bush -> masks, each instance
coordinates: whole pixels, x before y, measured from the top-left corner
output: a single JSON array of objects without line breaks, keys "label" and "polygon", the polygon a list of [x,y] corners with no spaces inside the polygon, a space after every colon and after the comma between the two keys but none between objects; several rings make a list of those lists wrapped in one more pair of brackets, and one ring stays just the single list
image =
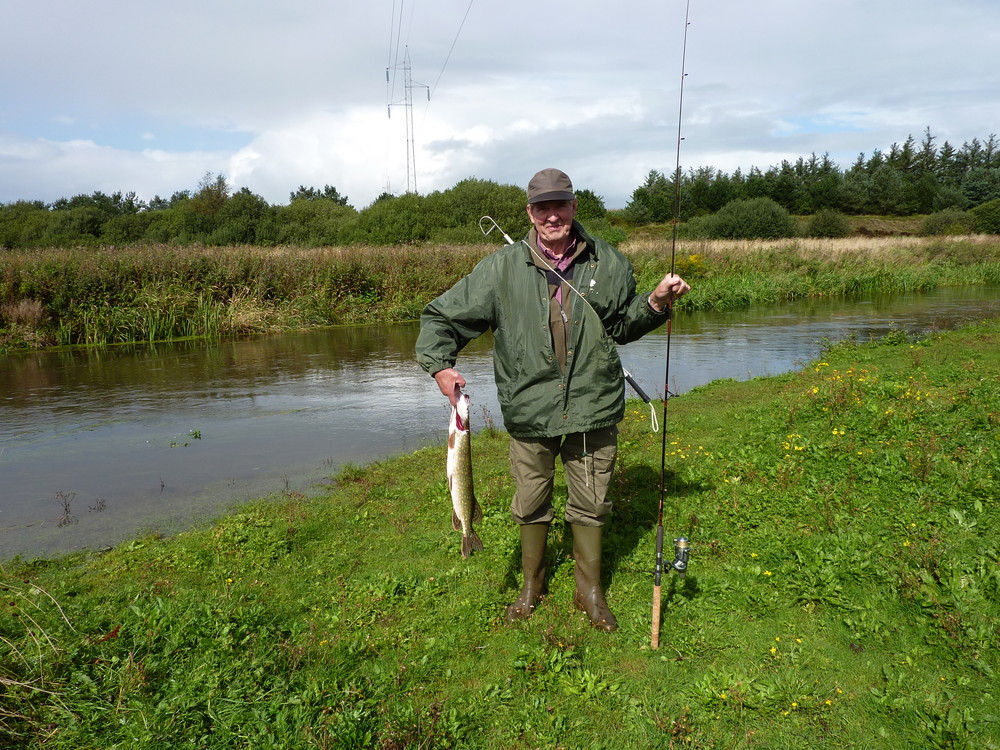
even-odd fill
[{"label": "bush", "polygon": [[795,221],[786,209],[770,198],[762,197],[730,202],[711,217],[706,227],[712,239],[772,239],[795,236]]},{"label": "bush", "polygon": [[850,222],[845,215],[833,209],[822,209],[809,219],[806,231],[808,236],[820,238],[837,238],[849,236],[851,230]]},{"label": "bush", "polygon": [[466,178],[447,190],[432,193],[424,199],[423,210],[434,237],[438,236],[439,230],[466,230],[457,232],[458,236],[466,235],[472,243],[482,241],[482,235],[479,229],[479,220],[486,215],[491,216],[503,230],[516,239],[529,223],[525,212],[526,196],[524,189],[518,186],[473,178]]},{"label": "bush", "polygon": [[976,231],[991,234],[1000,234],[1000,199],[994,199],[971,210],[976,222],[975,227]]},{"label": "bush", "polygon": [[177,241],[183,229],[183,218],[180,206],[154,211],[150,211],[149,224],[143,235],[143,240],[147,242],[167,244]]},{"label": "bush", "polygon": [[288,245],[315,246],[346,244],[354,233],[359,213],[351,207],[332,199],[322,198],[313,199],[297,198],[288,205],[277,209],[278,243]]},{"label": "bush", "polygon": [[141,213],[131,214],[123,214],[113,217],[103,225],[101,238],[102,242],[108,244],[125,244],[141,241],[155,217],[153,213],[146,211]]},{"label": "bush", "polygon": [[588,189],[577,189],[575,193],[578,204],[577,218],[582,222],[588,222],[605,219],[607,215],[607,210],[603,198],[592,191]]},{"label": "bush", "polygon": [[934,211],[940,211],[949,208],[956,208],[962,210],[968,209],[970,202],[957,186],[949,185],[943,185],[933,197],[932,204]]},{"label": "bush", "polygon": [[975,231],[976,219],[971,213],[954,208],[948,208],[931,214],[924,219],[921,230],[921,235],[928,236],[959,235],[970,234]]},{"label": "bush", "polygon": [[358,221],[354,226],[354,234],[348,241],[360,244],[385,245],[420,243],[429,240],[431,230],[434,225],[426,208],[426,198],[412,193],[390,197],[379,200],[359,213]]},{"label": "bush", "polygon": [[641,224],[671,221],[673,217],[674,190],[673,183],[660,172],[652,170],[648,173],[645,183],[634,190],[631,199],[625,207],[626,218],[633,223]]},{"label": "bush", "polygon": [[257,244],[262,245],[273,244],[277,234],[275,223],[275,212],[261,196],[254,194],[245,188],[225,201],[217,213],[218,224],[206,241],[210,245]]},{"label": "bush", "polygon": [[585,229],[593,236],[604,240],[613,246],[618,247],[627,240],[628,236],[625,230],[618,226],[613,225],[606,219],[592,219],[584,223]]},{"label": "bush", "polygon": [[678,239],[708,239],[712,237],[711,230],[711,226],[714,216],[696,216],[684,222],[678,224]]}]

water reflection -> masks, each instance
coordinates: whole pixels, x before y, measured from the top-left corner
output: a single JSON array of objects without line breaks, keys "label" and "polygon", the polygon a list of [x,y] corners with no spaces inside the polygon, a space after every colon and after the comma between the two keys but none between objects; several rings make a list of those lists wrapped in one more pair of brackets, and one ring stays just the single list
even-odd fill
[{"label": "water reflection", "polygon": [[[447,408],[434,383],[413,362],[416,325],[341,328],[228,342],[181,342],[138,347],[17,354],[0,357],[0,558],[114,543],[146,527],[171,531],[238,501],[284,489],[305,489],[348,462],[364,462],[409,450],[444,437]],[[944,289],[930,294],[843,301],[807,301],[790,305],[732,312],[679,315],[674,327],[670,391],[680,393],[720,377],[744,378],[786,372],[818,356],[821,341],[880,336],[895,326],[922,330],[1000,314],[997,289]],[[500,424],[490,360],[491,337],[483,336],[464,352],[459,363],[474,401],[474,422],[481,424],[487,414]],[[622,348],[622,359],[648,393],[662,394],[665,335],[658,333]]]}]

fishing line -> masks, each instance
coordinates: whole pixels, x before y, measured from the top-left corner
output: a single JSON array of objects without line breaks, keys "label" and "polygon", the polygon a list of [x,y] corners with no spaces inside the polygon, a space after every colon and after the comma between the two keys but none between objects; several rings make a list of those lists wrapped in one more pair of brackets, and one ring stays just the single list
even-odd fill
[{"label": "fishing line", "polygon": [[[673,312],[673,299],[668,301],[669,312],[667,328],[662,416],[662,436],[655,566],[651,642],[652,650],[658,649],[661,611],[661,584],[664,565],[663,558],[663,514],[665,495],[668,402],[670,398],[669,377]],[[686,67],[686,56],[691,0],[687,0],[685,12],[677,125],[676,158],[674,177],[674,196],[670,267],[670,274],[674,275],[680,203],[680,186],[681,182],[680,159],[682,136],[684,82],[687,76]],[[675,558],[671,566],[682,577],[686,574],[689,548],[688,540],[682,536],[675,540]]]}]

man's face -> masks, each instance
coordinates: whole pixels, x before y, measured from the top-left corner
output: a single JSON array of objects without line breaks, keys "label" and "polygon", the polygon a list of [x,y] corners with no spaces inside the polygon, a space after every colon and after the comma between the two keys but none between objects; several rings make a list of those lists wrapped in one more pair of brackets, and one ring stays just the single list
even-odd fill
[{"label": "man's face", "polygon": [[572,228],[572,224],[577,208],[577,200],[563,200],[545,201],[527,205],[527,212],[537,232],[539,237],[546,246],[557,245],[566,240],[570,235]]}]

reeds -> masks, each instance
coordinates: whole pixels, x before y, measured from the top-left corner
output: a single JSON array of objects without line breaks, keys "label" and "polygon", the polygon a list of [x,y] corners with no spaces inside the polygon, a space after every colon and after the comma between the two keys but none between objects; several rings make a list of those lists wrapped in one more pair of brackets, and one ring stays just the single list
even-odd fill
[{"label": "reeds", "polygon": [[[414,320],[424,305],[472,269],[496,245],[439,245],[376,247],[222,247],[149,245],[90,249],[51,249],[7,253],[0,262],[0,351],[56,343],[62,345],[97,345],[182,338],[227,336],[328,325]],[[695,291],[682,302],[686,309],[725,309],[806,297],[910,290],[939,285],[1000,283],[1000,239],[993,235],[934,239],[909,237],[743,241],[684,240],[678,243],[676,270],[691,281]],[[652,287],[670,268],[670,242],[662,239],[643,239],[625,243],[622,248],[635,264],[640,289]]]},{"label": "reeds", "polygon": [[[693,291],[680,303],[684,310],[729,309],[815,297],[845,297],[863,294],[908,292],[952,285],[1000,284],[1000,239],[993,235],[927,239],[910,237],[871,238],[760,240],[688,240],[677,243],[676,271],[692,283]],[[623,247],[636,267],[640,287],[652,286],[669,267],[670,247],[665,240],[641,240]]]}]

